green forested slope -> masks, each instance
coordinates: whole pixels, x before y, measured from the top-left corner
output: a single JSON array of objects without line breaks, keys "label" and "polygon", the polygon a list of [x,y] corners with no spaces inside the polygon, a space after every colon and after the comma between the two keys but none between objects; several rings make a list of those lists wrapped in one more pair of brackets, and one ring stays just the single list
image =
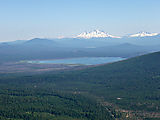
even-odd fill
[{"label": "green forested slope", "polygon": [[[95,119],[99,120],[107,117],[108,119],[119,118],[123,118],[123,110],[126,114],[130,113],[128,119],[135,118],[135,117],[139,118],[148,119],[152,118],[157,119],[160,117],[160,52],[155,53],[133,58],[127,60],[105,65],[89,68],[82,70],[65,72],[56,74],[51,73],[31,76],[21,75],[5,75],[1,76],[0,81],[1,106],[4,110],[2,109],[0,113],[2,113],[0,116],[6,117],[6,114],[11,113],[4,107],[11,107],[12,111],[20,106],[22,106],[21,108],[22,114],[30,114],[35,117],[39,113],[45,116],[45,114],[50,114],[59,117],[63,116],[80,119]],[[69,98],[81,102],[80,106],[77,102],[71,102],[67,100],[62,97],[58,97],[54,95],[55,93],[59,96],[63,93],[62,96],[69,95]],[[55,105],[53,104],[57,104],[54,110],[57,111],[61,110],[66,112],[62,112],[59,114],[52,114],[53,109],[49,106]],[[28,103],[24,104],[22,100],[27,100],[31,98],[35,98],[36,102],[32,101],[36,104]],[[64,107],[66,104],[73,107]],[[10,103],[6,103],[2,101],[6,100]],[[49,102],[52,98],[54,102]],[[48,96],[53,93],[52,97]],[[15,105],[15,102],[20,103]],[[39,106],[39,103],[44,104]],[[57,102],[60,100],[62,103]],[[96,101],[89,102],[93,100]],[[40,100],[40,102],[36,101]],[[31,108],[27,107],[31,106]],[[110,116],[114,116],[113,118]],[[75,97],[80,96],[82,97]],[[87,111],[86,106],[88,109]]]}]

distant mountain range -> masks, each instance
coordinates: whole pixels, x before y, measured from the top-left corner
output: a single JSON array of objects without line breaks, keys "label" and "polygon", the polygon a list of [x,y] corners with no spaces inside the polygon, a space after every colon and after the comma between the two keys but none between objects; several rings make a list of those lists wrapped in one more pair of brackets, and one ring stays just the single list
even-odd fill
[{"label": "distant mountain range", "polygon": [[96,30],[95,31],[83,33],[73,38],[49,39],[43,38],[36,38],[29,40],[19,40],[11,42],[4,42],[0,43],[0,57],[0,62],[9,61],[27,60],[38,59],[50,59],[61,58],[80,57],[105,57],[103,56],[109,57],[107,56],[116,57],[131,57],[136,56],[147,53],[158,51],[160,51],[160,34],[156,33],[152,33],[142,32],[122,37],[120,37],[114,36],[102,31]]},{"label": "distant mountain range", "polygon": [[[115,36],[103,31],[97,30],[93,30],[95,31],[80,33],[82,34],[77,35],[76,38],[83,38],[87,39],[94,38],[109,38],[107,37],[114,38],[120,38],[127,37],[125,36],[121,37],[119,36]],[[159,33],[152,33],[141,31],[143,32],[139,32],[135,34],[127,35],[128,38],[129,37],[140,37],[155,36],[160,35]]]},{"label": "distant mountain range", "polygon": [[155,33],[143,32],[138,32],[140,33],[133,34],[128,37],[142,37],[151,36],[155,36],[160,35],[159,33]]},{"label": "distant mountain range", "polygon": [[117,38],[122,38],[120,37],[111,35],[103,31],[97,30],[93,30],[95,31],[80,33],[82,34],[77,35],[77,38],[86,38],[87,39],[96,37],[95,38],[101,37],[104,38],[106,37]]}]

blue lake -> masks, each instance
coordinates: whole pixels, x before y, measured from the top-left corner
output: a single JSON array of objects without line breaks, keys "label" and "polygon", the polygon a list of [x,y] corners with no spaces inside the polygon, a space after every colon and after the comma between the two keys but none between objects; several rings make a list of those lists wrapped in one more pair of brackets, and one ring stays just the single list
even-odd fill
[{"label": "blue lake", "polygon": [[123,60],[126,58],[116,57],[82,57],[80,58],[69,58],[63,59],[47,60],[41,60],[29,61],[26,62],[34,64],[36,63],[37,64],[76,64],[89,65],[93,65],[102,64],[114,62]]}]

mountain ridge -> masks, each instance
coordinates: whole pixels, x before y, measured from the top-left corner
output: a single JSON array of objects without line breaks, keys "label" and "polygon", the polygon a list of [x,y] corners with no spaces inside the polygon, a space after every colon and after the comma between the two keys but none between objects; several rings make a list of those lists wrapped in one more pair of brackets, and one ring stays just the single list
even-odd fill
[{"label": "mountain ridge", "polygon": [[103,31],[97,30],[93,30],[95,31],[88,32],[84,32],[76,36],[76,38],[84,38],[88,39],[90,38],[94,38],[103,37],[101,38],[105,37],[103,38],[107,37],[116,38],[120,38],[122,37],[114,36],[112,35]]},{"label": "mountain ridge", "polygon": [[108,37],[113,38],[120,38],[129,37],[127,38],[134,37],[150,37],[160,35],[160,33],[152,33],[143,31],[137,32],[139,33],[132,34],[125,36],[118,36],[112,35],[106,32],[98,30],[92,30],[94,31],[80,33],[80,34],[75,37],[76,38],[83,38],[87,39],[94,38],[110,38]]},{"label": "mountain ridge", "polygon": [[160,34],[158,33],[151,33],[142,31],[140,32],[139,32],[135,34],[130,35],[129,37],[141,37],[152,36],[156,36]]}]

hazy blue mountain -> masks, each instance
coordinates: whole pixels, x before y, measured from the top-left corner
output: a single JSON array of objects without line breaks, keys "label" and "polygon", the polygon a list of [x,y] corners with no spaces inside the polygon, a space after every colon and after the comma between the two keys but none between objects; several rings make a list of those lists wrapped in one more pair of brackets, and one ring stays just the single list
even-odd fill
[{"label": "hazy blue mountain", "polygon": [[3,56],[3,58],[0,58],[0,61],[5,61],[6,59],[9,61],[15,60],[34,59],[51,59],[56,58],[77,57],[109,57],[107,56],[116,57],[131,57],[147,53],[158,51],[160,50],[160,36],[159,34],[152,36],[144,36],[147,35],[152,35],[148,33],[142,33],[142,35],[140,36],[133,37],[127,36],[119,38],[111,37],[99,37],[83,38],[77,37],[79,38],[65,38],[59,39],[35,38],[30,40],[26,40],[20,41],[20,40],[12,42],[6,42],[0,43],[0,56]]}]

